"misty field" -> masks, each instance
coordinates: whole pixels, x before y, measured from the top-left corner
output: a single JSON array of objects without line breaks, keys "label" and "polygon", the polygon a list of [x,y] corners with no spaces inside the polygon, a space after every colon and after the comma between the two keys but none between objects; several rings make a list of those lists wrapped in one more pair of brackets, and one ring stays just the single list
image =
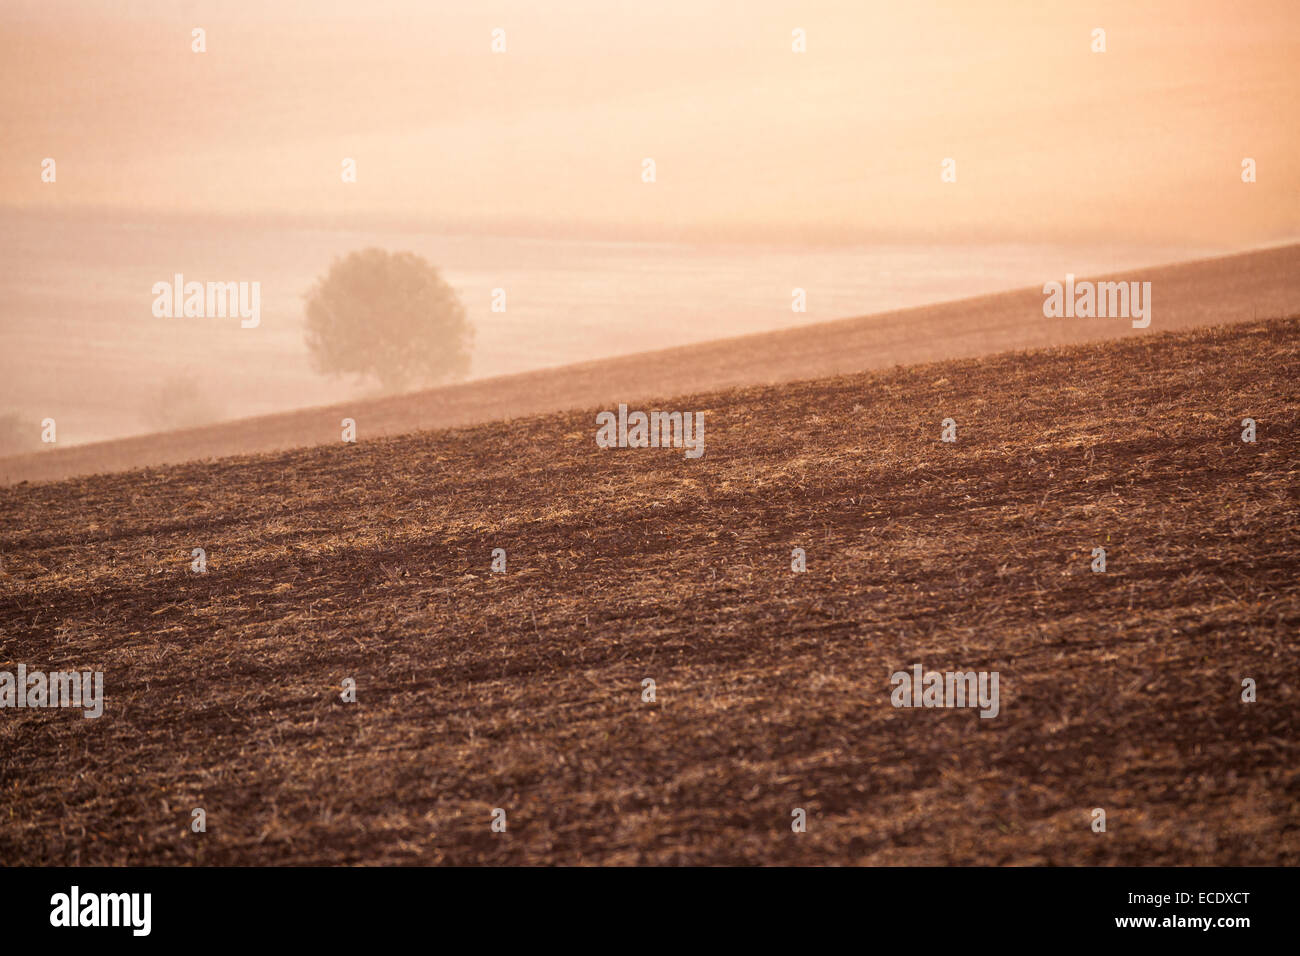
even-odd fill
[{"label": "misty field", "polygon": [[[115,440],[75,445],[85,425],[75,408],[53,402],[14,423],[35,442],[39,432],[32,426],[48,413],[58,420],[58,444],[37,445],[27,454],[0,453],[0,483],[56,480],[81,475],[338,443],[342,417],[354,418],[369,439],[440,429],[722,389],[829,377],[919,363],[978,357],[1006,350],[1058,347],[1117,337],[1148,337],[1154,330],[1175,331],[1287,314],[1300,296],[1300,243],[1119,274],[1108,278],[1151,282],[1156,292],[1153,327],[1140,331],[1123,319],[1043,319],[1043,284],[1000,293],[885,312],[448,385],[382,398],[353,398],[322,407],[323,397],[292,374],[300,344],[269,350],[251,340],[239,355],[220,349],[211,329],[199,340],[187,340],[183,326],[173,328],[170,344],[147,346],[144,340],[118,339],[116,349],[166,358],[181,341],[209,355],[210,368],[245,377],[240,387],[220,387],[206,375],[181,377],[195,394],[167,394],[163,403],[178,419],[201,418],[204,404],[220,405],[230,394],[294,404],[294,410],[194,427]],[[24,363],[24,377],[61,382],[83,402],[111,414],[103,398],[124,393],[99,381],[101,369],[145,383],[150,377],[119,352],[95,345],[79,359],[55,369],[36,361]],[[662,315],[674,313],[703,336],[737,330],[711,308],[704,318],[651,298],[635,311],[612,298],[597,298],[610,336],[625,337],[629,324],[651,330],[650,339],[635,339],[638,345],[663,344],[677,336],[667,332]],[[528,318],[529,333],[514,335],[515,348],[545,356],[539,340],[553,334],[551,319],[560,304]],[[627,275],[620,276],[621,294],[640,299]],[[238,336],[272,331],[270,316],[258,330],[227,329]],[[23,329],[50,329],[50,322],[32,320]],[[696,262],[700,275],[714,282],[712,270]],[[675,284],[678,278],[658,274],[655,283]],[[573,335],[589,335],[591,322],[586,321]],[[11,389],[19,389],[23,379],[12,375]],[[769,264],[760,258],[753,267],[761,271]]]},{"label": "misty field", "polygon": [[[691,461],[678,449],[597,449],[593,409],[368,441],[315,448],[0,489],[0,668],[103,670],[107,701],[98,720],[74,710],[6,710],[0,717],[0,862],[14,864],[600,863],[975,864],[1294,864],[1300,861],[1300,317],[669,398],[637,407],[704,411],[706,454]],[[891,707],[889,675],[918,663],[933,669],[1000,672],[1001,713]],[[956,420],[958,442],[940,442],[942,419]],[[207,833],[190,832],[192,809],[206,810]],[[206,548],[208,572],[191,571],[192,549]],[[1241,441],[1243,417],[1259,422],[1256,442]],[[791,572],[791,549],[806,550],[807,572]],[[807,833],[791,832],[793,809],[807,810]],[[1092,809],[1106,809],[1107,833],[1092,832]],[[490,572],[494,548],[507,551],[506,573]],[[1106,573],[1090,570],[1095,547],[1107,549]],[[507,832],[491,832],[493,809],[506,810]],[[1242,702],[1242,679],[1257,682],[1257,702]],[[357,703],[340,700],[346,678],[356,680]],[[644,679],[656,681],[656,702],[642,701]]]}]

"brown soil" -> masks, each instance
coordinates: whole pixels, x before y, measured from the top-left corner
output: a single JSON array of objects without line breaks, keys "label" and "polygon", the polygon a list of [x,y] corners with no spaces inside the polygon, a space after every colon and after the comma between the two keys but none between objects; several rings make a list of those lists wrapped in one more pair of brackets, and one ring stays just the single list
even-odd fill
[{"label": "brown soil", "polygon": [[[108,705],[98,721],[71,711],[0,710],[0,861],[8,863],[433,863],[1294,864],[1300,861],[1300,581],[1300,318],[687,396],[647,407],[705,411],[706,456],[688,461],[680,449],[599,450],[591,411],[0,490],[0,668],[103,669]],[[1002,715],[891,707],[889,674],[919,662],[928,668],[1000,671]],[[189,571],[191,548],[208,549],[208,574]],[[208,833],[189,832],[191,808],[207,809]],[[490,551],[507,549],[509,572],[489,573]],[[1259,420],[1258,442],[1240,441],[1242,417]],[[1095,545],[1108,549],[1108,572],[1089,571]],[[957,444],[938,441],[943,418],[958,422]],[[357,680],[359,703],[339,701],[343,678]],[[794,807],[808,810],[808,833],[790,832]],[[1108,833],[1090,831],[1092,808],[1108,811]],[[807,573],[790,572],[793,547],[807,549]],[[490,832],[495,807],[507,809],[509,832]],[[1258,682],[1258,703],[1241,702],[1242,678]],[[658,703],[640,701],[645,677],[657,681]]]}]

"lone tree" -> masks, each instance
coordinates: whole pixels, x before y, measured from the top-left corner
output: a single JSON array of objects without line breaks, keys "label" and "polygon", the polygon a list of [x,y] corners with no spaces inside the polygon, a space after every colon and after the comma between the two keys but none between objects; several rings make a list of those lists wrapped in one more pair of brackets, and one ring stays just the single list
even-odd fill
[{"label": "lone tree", "polygon": [[457,295],[429,262],[412,252],[393,253],[370,247],[334,261],[328,272],[306,295],[306,341],[315,368],[324,374],[373,376],[385,391],[394,392],[462,377],[468,372],[473,332]]}]

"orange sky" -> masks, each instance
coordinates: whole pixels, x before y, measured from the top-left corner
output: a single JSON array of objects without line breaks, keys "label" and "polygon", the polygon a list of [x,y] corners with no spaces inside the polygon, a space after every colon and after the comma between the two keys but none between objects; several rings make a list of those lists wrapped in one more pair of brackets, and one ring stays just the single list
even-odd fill
[{"label": "orange sky", "polygon": [[[242,2],[6,0],[0,13],[0,204],[170,213],[310,217],[353,223],[402,219],[430,228],[639,237],[679,235],[831,241],[940,235],[1041,240],[1090,237],[1254,244],[1300,235],[1300,2],[1161,0],[1157,2],[806,2],[674,0],[445,3],[410,0]],[[1246,155],[1258,160],[1258,183],[1242,185],[1239,166]],[[39,163],[48,155],[58,162],[58,183],[42,184]],[[358,183],[339,180],[343,156],[358,160]],[[207,29],[207,53],[191,53],[190,28]],[[940,160],[957,159],[958,183],[940,182]],[[505,28],[508,53],[490,53],[491,29]],[[659,182],[641,183],[642,157],[655,158]],[[790,52],[791,30],[807,30],[808,53]],[[1089,51],[1094,26],[1107,30],[1107,53]]]}]

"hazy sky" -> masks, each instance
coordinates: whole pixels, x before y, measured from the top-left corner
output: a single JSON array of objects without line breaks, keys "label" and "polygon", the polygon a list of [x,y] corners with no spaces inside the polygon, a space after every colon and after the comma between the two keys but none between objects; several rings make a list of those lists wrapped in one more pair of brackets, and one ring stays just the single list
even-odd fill
[{"label": "hazy sky", "polygon": [[[349,222],[407,219],[422,227],[544,234],[858,240],[879,236],[1182,239],[1248,244],[1300,236],[1300,1],[847,1],[559,0],[548,2],[169,0],[5,0],[0,11],[0,204],[176,213],[290,216]],[[1258,160],[1258,184],[1240,182],[1241,159]],[[191,27],[206,28],[207,53],[191,53]],[[357,159],[358,183],[339,179],[343,157]],[[39,164],[56,158],[58,183],[42,184]],[[957,160],[957,183],[940,182],[940,161]],[[507,53],[490,52],[492,28],[506,30]],[[1094,27],[1106,29],[1107,53],[1089,50]],[[658,182],[641,182],[642,158],[656,160]],[[807,54],[790,52],[795,27],[807,32]]]}]

